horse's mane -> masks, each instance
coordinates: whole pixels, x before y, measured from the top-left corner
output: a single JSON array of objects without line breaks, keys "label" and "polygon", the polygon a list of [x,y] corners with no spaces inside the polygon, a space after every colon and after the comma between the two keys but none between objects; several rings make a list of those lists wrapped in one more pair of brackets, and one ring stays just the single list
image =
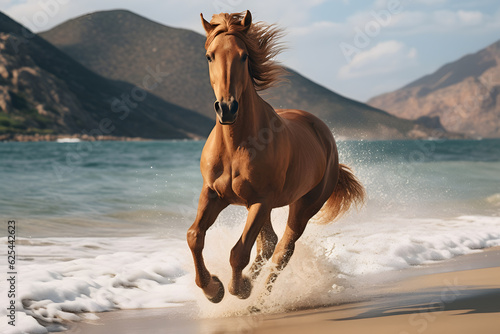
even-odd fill
[{"label": "horse's mane", "polygon": [[244,17],[245,13],[223,13],[215,15],[211,19],[210,24],[215,27],[207,37],[205,48],[208,48],[211,43],[219,34],[226,33],[238,37],[245,43],[248,52],[249,70],[251,76],[256,90],[263,90],[273,86],[282,81],[282,76],[287,73],[281,65],[276,62],[272,59],[283,50],[283,45],[277,41],[283,34],[281,29],[274,25],[267,25],[262,22],[252,23],[248,30],[240,23]]}]

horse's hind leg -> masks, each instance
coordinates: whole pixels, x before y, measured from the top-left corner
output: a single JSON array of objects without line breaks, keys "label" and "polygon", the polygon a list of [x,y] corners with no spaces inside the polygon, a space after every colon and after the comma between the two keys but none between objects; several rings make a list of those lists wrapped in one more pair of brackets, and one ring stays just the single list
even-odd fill
[{"label": "horse's hind leg", "polygon": [[271,273],[267,279],[267,290],[271,292],[272,287],[280,272],[285,268],[294,252],[296,241],[300,238],[303,233],[310,218],[312,218],[321,208],[324,202],[320,198],[311,203],[307,195],[290,205],[289,215],[286,228],[284,234],[276,247],[276,248],[272,257],[272,261],[275,266],[275,270]]},{"label": "horse's hind leg", "polygon": [[267,221],[262,228],[262,229],[257,238],[257,254],[255,259],[250,269],[251,277],[252,281],[256,279],[260,273],[263,266],[272,256],[276,246],[278,238],[272,227],[271,221]]},{"label": "horse's hind leg", "polygon": [[205,235],[208,229],[215,221],[219,214],[228,204],[218,197],[216,192],[204,186],[200,195],[197,216],[192,226],[188,229],[187,236],[188,244],[192,252],[196,273],[195,283],[202,289],[209,300],[215,303],[220,302],[224,295],[224,288],[221,282],[216,276],[212,276],[205,265],[202,253],[204,247]]}]

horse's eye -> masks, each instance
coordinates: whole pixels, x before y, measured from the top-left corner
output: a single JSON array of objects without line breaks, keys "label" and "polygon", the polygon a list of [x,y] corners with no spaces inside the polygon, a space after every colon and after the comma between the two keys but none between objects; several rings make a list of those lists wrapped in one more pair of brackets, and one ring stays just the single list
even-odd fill
[{"label": "horse's eye", "polygon": [[212,62],[212,60],[211,56],[207,54],[206,57],[206,58],[208,62]]},{"label": "horse's eye", "polygon": [[242,57],[242,62],[245,62],[248,58],[248,54],[245,53]]}]

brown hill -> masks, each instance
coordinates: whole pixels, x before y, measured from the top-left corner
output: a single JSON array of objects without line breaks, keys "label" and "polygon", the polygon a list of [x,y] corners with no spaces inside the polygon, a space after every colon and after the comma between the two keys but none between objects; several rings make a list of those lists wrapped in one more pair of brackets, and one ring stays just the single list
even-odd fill
[{"label": "brown hill", "polygon": [[84,133],[131,137],[158,138],[187,138],[207,136],[213,123],[210,119],[191,111],[164,101],[151,94],[145,96],[131,84],[106,79],[89,70],[49,43],[0,12],[0,134],[6,135],[13,134],[79,134]]},{"label": "brown hill", "polygon": [[[208,117],[216,118],[213,110],[214,94],[209,84],[208,67],[205,57],[204,43],[205,37],[189,30],[172,28],[151,21],[128,11],[116,10],[89,14],[68,21],[40,35],[92,70],[108,78],[126,81],[142,87],[152,86],[149,81],[154,72],[162,72],[162,81],[156,86],[150,87],[150,91],[167,101],[198,112]],[[291,75],[287,84],[263,93],[264,97],[276,108],[295,108],[307,110],[319,116],[333,128],[337,134],[352,138],[399,138],[428,137],[432,131],[424,126],[411,121],[401,120],[373,107],[343,97],[321,86],[290,70]]]},{"label": "brown hill", "polygon": [[500,40],[475,54],[465,56],[454,62],[445,65],[432,74],[423,77],[398,90],[372,98],[367,102],[372,106],[386,110],[396,116],[411,119],[416,119],[423,116],[432,117],[439,117],[443,126],[449,131],[465,133],[471,136],[480,137],[500,137]]}]

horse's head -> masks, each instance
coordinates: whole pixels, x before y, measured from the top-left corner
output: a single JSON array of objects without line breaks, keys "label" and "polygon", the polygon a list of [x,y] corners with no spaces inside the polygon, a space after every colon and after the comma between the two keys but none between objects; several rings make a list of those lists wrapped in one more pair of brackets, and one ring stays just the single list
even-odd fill
[{"label": "horse's head", "polygon": [[210,40],[207,39],[206,50],[206,57],[209,63],[210,81],[216,97],[214,105],[215,111],[221,124],[232,124],[236,121],[238,114],[239,101],[245,89],[252,84],[252,79],[249,72],[249,53],[245,44],[241,37],[247,32],[251,25],[252,18],[251,14],[248,10],[245,15],[238,25],[226,27],[221,27],[222,23],[212,20],[211,24],[201,16],[203,25]]}]

